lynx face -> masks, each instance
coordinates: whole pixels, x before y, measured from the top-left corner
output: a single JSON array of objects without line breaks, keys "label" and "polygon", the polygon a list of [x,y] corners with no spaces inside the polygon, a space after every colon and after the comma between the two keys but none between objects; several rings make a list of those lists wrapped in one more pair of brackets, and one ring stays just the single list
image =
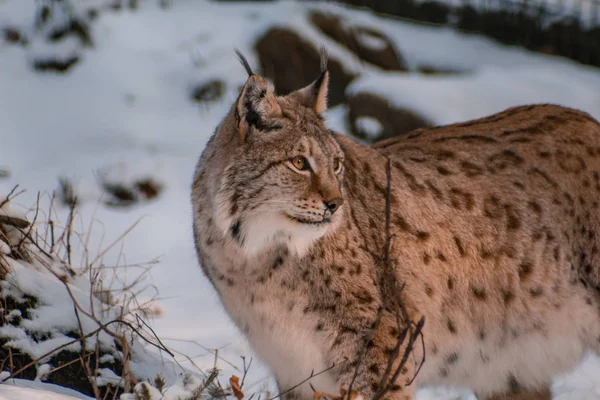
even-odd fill
[{"label": "lynx face", "polygon": [[343,204],[342,183],[344,171],[344,155],[335,139],[325,126],[320,115],[324,110],[328,74],[324,72],[320,78],[308,87],[284,97],[275,97],[272,90],[262,78],[252,74],[241,93],[235,111],[235,123],[231,149],[216,195],[217,223],[224,233],[234,239],[248,254],[256,254],[269,245],[275,243],[286,243],[291,251],[303,255],[314,241],[335,229],[341,217]]}]

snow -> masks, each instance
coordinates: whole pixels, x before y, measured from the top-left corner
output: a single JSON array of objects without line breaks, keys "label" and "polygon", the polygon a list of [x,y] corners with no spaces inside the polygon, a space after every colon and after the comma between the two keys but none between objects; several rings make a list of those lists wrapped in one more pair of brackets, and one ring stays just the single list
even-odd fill
[{"label": "snow", "polygon": [[[0,386],[0,400],[92,400],[92,398],[81,394],[73,390],[56,385],[37,381],[30,381],[18,379],[8,381]],[[5,377],[1,373],[0,378]]]},{"label": "snow", "polygon": [[37,375],[36,380],[42,380],[47,376],[50,371],[52,371],[52,366],[49,364],[43,364],[39,366],[37,370]]},{"label": "snow", "polygon": [[376,118],[366,116],[362,116],[357,118],[355,122],[357,130],[365,134],[369,138],[376,138],[383,132],[383,127],[380,122]]},{"label": "snow", "polygon": [[344,103],[329,109],[325,112],[325,117],[327,122],[327,126],[334,131],[342,133],[348,135],[350,129],[348,125],[347,114],[348,112],[347,107]]},{"label": "snow", "polygon": [[111,370],[107,368],[98,368],[98,375],[96,378],[96,382],[98,386],[105,386],[110,384],[114,386],[117,386],[121,384],[122,378],[116,374]]},{"label": "snow", "polygon": [[388,100],[396,108],[413,110],[436,124],[448,124],[481,117],[500,111],[517,104],[541,103],[551,103],[564,105],[585,111],[600,119],[600,74],[584,78],[576,73],[570,74],[554,68],[524,67],[511,70],[490,66],[486,66],[470,74],[446,76],[431,76],[384,73],[362,77],[352,83],[348,90],[350,94],[365,92],[374,93]]},{"label": "snow", "polygon": [[[38,389],[30,388],[21,388],[2,385],[4,386],[0,388],[0,400],[21,400],[25,399],[30,400],[67,400],[84,399],[83,397],[75,397],[64,394],[55,393],[48,391],[46,387],[42,387]],[[91,398],[84,398],[89,399]]]},{"label": "snow", "polygon": [[373,50],[380,51],[384,50],[387,46],[387,42],[383,39],[370,33],[370,32],[359,31],[356,36],[362,45],[368,48]]},{"label": "snow", "polygon": [[[64,333],[78,330],[78,322],[74,313],[64,312],[73,308],[73,303],[68,293],[58,279],[49,273],[43,274],[38,271],[30,269],[21,263],[10,260],[10,266],[13,270],[6,281],[2,282],[2,292],[4,296],[10,295],[17,298],[22,294],[35,295],[39,300],[39,304],[31,314],[21,322],[22,329],[9,325],[0,327],[0,336],[12,338],[10,344],[23,350],[33,359],[40,357],[55,348],[72,341],[72,338],[58,332],[49,332],[47,327],[53,327]],[[107,310],[106,306],[95,299],[90,299],[90,294],[72,286],[72,292],[77,302],[87,309],[94,308],[104,314],[102,319],[107,322],[117,317],[117,310],[111,311]],[[38,342],[30,339],[23,330],[52,334],[53,338]],[[81,322],[84,332],[89,333],[98,327],[96,323],[85,315],[80,315]],[[98,336],[101,345],[108,348],[113,346],[113,339],[104,332],[100,332]],[[86,342],[91,351],[95,348],[95,336]],[[78,342],[67,347],[72,351],[79,351],[81,346]],[[92,307],[90,300],[94,303]]]},{"label": "snow", "polygon": [[0,242],[0,253],[5,254],[10,254],[11,250],[9,246],[4,242]]},{"label": "snow", "polygon": [[[80,203],[73,227],[82,234],[74,241],[73,266],[80,269],[137,222],[137,226],[96,262],[117,271],[116,286],[124,286],[139,276],[139,270],[127,267],[160,258],[143,281],[147,288],[138,298],[149,299],[158,291],[161,316],[152,320],[152,327],[169,348],[177,354],[177,361],[191,370],[212,368],[216,360],[226,379],[232,373],[241,375],[241,356],[252,357],[252,351],[221,307],[218,297],[198,267],[192,239],[189,194],[194,164],[213,131],[236,97],[246,77],[232,50],[239,47],[253,66],[259,66],[251,44],[272,25],[295,29],[314,45],[325,44],[332,58],[342,60],[345,69],[363,76],[350,87],[349,93],[369,90],[386,97],[397,106],[411,109],[441,124],[480,116],[526,102],[553,102],[583,109],[600,118],[600,72],[561,58],[553,58],[494,43],[482,37],[457,33],[450,29],[416,25],[330,4],[318,4],[311,7],[341,13],[348,19],[383,32],[395,43],[412,71],[423,65],[467,72],[459,75],[430,76],[386,73],[364,62],[306,22],[307,5],[293,2],[259,3],[221,3],[175,0],[165,10],[154,1],[140,1],[139,10],[104,11],[90,24],[94,47],[88,48],[69,41],[49,45],[34,25],[35,1],[0,0],[0,29],[8,25],[22,28],[32,45],[23,47],[0,43],[0,109],[1,132],[0,161],[12,174],[0,180],[0,193],[6,194],[17,184],[29,190],[12,202],[12,207],[32,218],[38,190],[41,194],[41,209],[47,211],[52,191],[58,188],[59,176],[71,181]],[[101,179],[127,184],[149,175],[165,186],[159,198],[128,208],[105,207]],[[553,387],[556,398],[600,398],[600,361],[590,356],[575,373],[556,379]],[[68,299],[51,283],[53,278],[19,264],[13,281],[24,289],[41,295],[41,302],[66,307]],[[41,73],[32,70],[32,61],[46,55],[64,56],[73,51],[82,58],[67,74]],[[28,324],[37,330],[56,323],[66,329],[77,323],[56,307],[43,306]],[[209,104],[199,105],[190,101],[191,88],[214,79],[224,82],[224,97]],[[248,393],[274,387],[267,370],[257,359],[252,365],[244,391]],[[20,388],[0,384],[0,399],[36,399],[56,395],[51,392],[38,393],[43,386]],[[421,389],[418,399],[475,399],[468,392],[443,388]],[[141,351],[132,366],[150,377],[158,367],[158,356]],[[330,128],[347,132],[346,106],[339,106],[326,113]],[[18,330],[0,327],[34,355],[42,355],[45,349],[22,338]],[[77,16],[89,8],[108,4],[100,0],[85,2],[72,0]],[[89,304],[84,282],[74,282],[72,288],[83,304]],[[171,383],[176,382],[177,363],[162,356]],[[69,207],[57,205],[53,218],[64,223]],[[172,396],[187,391],[181,381],[169,389]],[[94,326],[84,318],[86,330]],[[100,379],[112,379],[108,372]]]},{"label": "snow", "polygon": [[[437,124],[446,124],[481,117],[517,105],[531,103],[554,103],[580,109],[600,119],[600,73],[597,68],[584,66],[563,58],[553,58],[540,54],[534,54],[519,48],[495,44],[482,37],[458,33],[450,28],[436,28],[400,23],[392,19],[378,18],[374,15],[349,9],[346,17],[369,26],[375,26],[394,40],[410,69],[415,71],[420,65],[459,72],[457,74],[423,75],[378,71],[374,73],[364,70],[361,77],[354,81],[346,91],[350,95],[362,92],[376,93],[388,100],[397,107],[414,111]],[[331,11],[331,7],[323,6],[320,8]]]}]

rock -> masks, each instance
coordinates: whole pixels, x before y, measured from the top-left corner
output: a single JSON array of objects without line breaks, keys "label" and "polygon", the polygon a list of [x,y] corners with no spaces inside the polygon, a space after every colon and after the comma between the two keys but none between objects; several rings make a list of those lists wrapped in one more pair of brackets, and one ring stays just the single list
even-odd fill
[{"label": "rock", "polygon": [[143,178],[145,179],[140,179],[134,182],[134,186],[143,199],[148,200],[152,199],[156,197],[161,193],[163,189],[163,185],[157,182],[151,178]]},{"label": "rock", "polygon": [[[305,86],[317,78],[320,73],[320,53],[317,47],[300,36],[297,32],[286,28],[275,27],[270,29],[256,42],[255,46],[260,62],[263,75],[273,81],[278,94],[284,95]],[[345,88],[355,76],[345,71],[342,64],[334,58],[330,57],[328,67],[330,73],[329,92],[329,106],[332,107],[345,101]]]},{"label": "rock", "polygon": [[54,42],[60,41],[69,36],[77,37],[83,46],[92,47],[93,45],[93,41],[90,32],[90,28],[87,22],[76,18],[71,18],[67,23],[50,31],[48,38],[49,41]]},{"label": "rock", "polygon": [[223,95],[225,88],[225,82],[218,80],[212,80],[207,82],[200,84],[193,89],[191,95],[192,100],[197,102],[204,103],[210,103],[219,100]]},{"label": "rock", "polygon": [[6,27],[2,29],[2,38],[3,36],[5,42],[11,44],[23,44],[27,41],[19,29],[12,27]]},{"label": "rock", "polygon": [[43,72],[50,72],[65,73],[80,60],[79,56],[75,55],[68,57],[64,59],[56,58],[38,59],[33,61],[33,68],[38,71]]},{"label": "rock", "polygon": [[468,73],[468,71],[463,71],[455,69],[448,67],[442,67],[431,65],[425,64],[421,64],[416,66],[416,71],[424,75],[460,75]]},{"label": "rock", "polygon": [[102,188],[107,196],[104,200],[104,204],[113,207],[127,207],[156,198],[162,191],[165,186],[150,177],[145,178],[139,178],[132,182],[120,182],[102,181]]},{"label": "rock", "polygon": [[360,58],[385,70],[404,71],[408,71],[403,58],[393,42],[384,34],[371,27],[352,25],[343,20],[340,16],[329,14],[316,10],[310,13],[310,21],[320,30],[325,34],[346,47]]},{"label": "rock", "polygon": [[435,125],[424,117],[411,110],[401,109],[393,106],[385,99],[371,93],[362,93],[354,93],[348,100],[348,115],[350,123],[352,135],[368,143],[373,143],[382,140],[406,134],[416,129],[421,128],[431,127]]}]

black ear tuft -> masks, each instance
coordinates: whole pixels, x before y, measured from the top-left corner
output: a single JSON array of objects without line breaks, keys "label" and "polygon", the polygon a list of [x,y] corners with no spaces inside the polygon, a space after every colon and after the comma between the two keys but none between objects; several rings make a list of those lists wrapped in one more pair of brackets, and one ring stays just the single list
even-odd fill
[{"label": "black ear tuft", "polygon": [[321,74],[323,74],[327,71],[328,55],[327,51],[324,45],[320,45],[320,70]]},{"label": "black ear tuft", "polygon": [[303,105],[314,110],[318,116],[322,114],[327,110],[327,101],[329,77],[329,73],[327,69],[328,57],[327,51],[324,45],[320,45],[320,74],[315,81],[303,88],[291,93],[287,97],[292,98]]},{"label": "black ear tuft", "polygon": [[324,79],[325,81],[327,71],[328,55],[327,51],[324,45],[320,45],[320,72],[321,72],[319,76],[313,84],[314,94],[317,96],[322,87]]},{"label": "black ear tuft", "polygon": [[321,89],[323,82],[326,77],[327,70],[328,56],[327,51],[324,45],[320,45],[320,75],[313,84],[314,92],[316,96]]},{"label": "black ear tuft", "polygon": [[254,74],[247,60],[244,56],[239,50],[240,49],[235,49],[235,52],[240,62],[244,67],[246,70],[248,74],[248,76],[250,76],[254,75]]}]

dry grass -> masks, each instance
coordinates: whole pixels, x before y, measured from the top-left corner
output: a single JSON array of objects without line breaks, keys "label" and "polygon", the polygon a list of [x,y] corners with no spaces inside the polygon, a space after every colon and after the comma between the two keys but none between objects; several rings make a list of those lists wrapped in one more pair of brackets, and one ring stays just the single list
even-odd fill
[{"label": "dry grass", "polygon": [[[115,240],[92,257],[88,250],[90,236],[80,234],[74,229],[75,221],[81,219],[76,210],[77,199],[71,202],[66,221],[61,224],[55,204],[55,197],[51,195],[49,207],[43,211],[40,207],[40,194],[32,211],[33,217],[29,220],[5,211],[13,199],[21,193],[16,187],[0,204],[0,244],[5,250],[0,256],[0,280],[6,280],[11,271],[11,261],[26,261],[30,267],[46,270],[61,283],[72,301],[74,313],[78,322],[77,336],[70,342],[52,349],[42,356],[27,362],[14,363],[15,349],[3,346],[10,359],[4,360],[3,367],[9,366],[10,375],[2,381],[15,377],[30,376],[42,361],[59,355],[63,349],[75,343],[81,343],[81,352],[70,360],[61,360],[60,366],[52,369],[49,374],[55,375],[77,362],[85,373],[91,393],[97,399],[117,398],[121,392],[130,392],[138,380],[131,371],[131,346],[134,340],[142,341],[155,347],[172,357],[173,355],[159,339],[147,322],[148,318],[155,314],[154,302],[158,294],[157,289],[147,282],[150,269],[158,260],[142,264],[107,266],[102,262],[104,254],[122,243],[123,239],[134,229],[136,223],[124,232]],[[119,371],[114,371],[122,378],[118,385],[99,387],[97,381],[100,359],[105,352],[101,347],[97,336],[102,333],[110,335],[122,355]],[[76,280],[81,290],[82,277],[87,277],[89,297],[89,306],[80,304],[73,292]],[[12,299],[2,298],[3,313],[2,322],[10,322],[10,313],[19,305]],[[94,322],[97,327],[90,332],[85,330],[82,323],[84,317]],[[75,248],[82,249],[82,259],[77,267],[73,260]],[[95,338],[95,350],[90,352],[86,343]],[[142,294],[155,293],[144,301],[139,300]],[[120,276],[128,276],[124,281]]]}]

